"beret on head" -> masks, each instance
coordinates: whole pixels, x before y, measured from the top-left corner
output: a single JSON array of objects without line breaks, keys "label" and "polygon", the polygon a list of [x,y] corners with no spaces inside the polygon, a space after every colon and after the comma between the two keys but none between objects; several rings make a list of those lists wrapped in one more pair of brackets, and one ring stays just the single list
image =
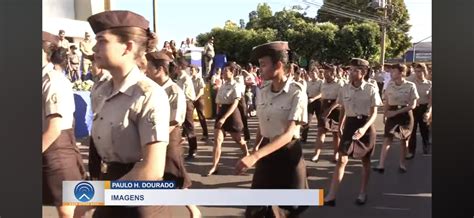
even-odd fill
[{"label": "beret on head", "polygon": [[263,44],[262,44],[253,48],[251,54],[251,60],[254,61],[258,61],[259,58],[269,55],[272,55],[278,52],[286,51],[290,51],[288,44],[288,42],[284,41],[273,41],[275,42],[271,42]]},{"label": "beret on head", "polygon": [[142,16],[138,14],[134,13],[130,11],[125,11],[117,10],[115,11],[105,11],[91,16],[87,19],[91,27],[95,34],[96,34],[105,30],[122,27],[137,27],[141,28],[145,30],[149,30],[149,21]]},{"label": "beret on head", "polygon": [[408,67],[404,64],[396,63],[398,64],[395,64],[391,65],[391,69],[397,69],[401,72],[406,72],[407,68]]},{"label": "beret on head", "polygon": [[336,69],[336,66],[335,66],[331,64],[326,63],[322,63],[321,65],[322,69],[328,70],[332,70]]},{"label": "beret on head", "polygon": [[351,66],[364,67],[368,67],[366,68],[370,67],[370,63],[366,60],[359,58],[353,58],[350,60],[350,64]]},{"label": "beret on head", "polygon": [[177,64],[178,66],[187,67],[189,67],[190,63],[183,57],[179,58],[178,57]]},{"label": "beret on head", "polygon": [[385,69],[390,69],[394,66],[391,64],[390,64],[387,63],[383,65]]},{"label": "beret on head", "polygon": [[172,61],[173,63],[173,59],[171,59],[165,52],[150,52],[145,55],[146,60],[150,62],[154,63],[155,66],[162,66],[169,65]]},{"label": "beret on head", "polygon": [[42,41],[44,41],[49,42],[54,44],[58,44],[59,40],[57,36],[52,34],[48,32],[43,31],[42,34]]},{"label": "beret on head", "polygon": [[422,68],[427,69],[427,65],[424,63],[416,63],[415,68]]}]

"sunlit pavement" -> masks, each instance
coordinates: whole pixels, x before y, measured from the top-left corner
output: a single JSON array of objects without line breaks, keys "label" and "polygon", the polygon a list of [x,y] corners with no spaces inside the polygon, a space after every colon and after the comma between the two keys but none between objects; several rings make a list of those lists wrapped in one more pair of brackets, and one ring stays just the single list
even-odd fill
[{"label": "sunlit pavement", "polygon": [[[357,160],[350,160],[337,197],[337,206],[332,208],[322,207],[311,207],[300,217],[355,218],[365,218],[370,217],[379,218],[406,218],[411,217],[418,218],[431,217],[431,188],[432,182],[431,155],[423,155],[421,151],[421,139],[418,134],[418,144],[416,157],[408,162],[406,174],[399,174],[398,169],[398,163],[400,151],[399,143],[396,141],[389,151],[384,174],[372,172],[369,187],[367,204],[363,206],[357,206],[354,202],[358,194],[361,179],[361,162]],[[233,142],[229,136],[224,141],[219,173],[210,177],[202,177],[210,169],[212,158],[212,141],[206,142],[199,141],[199,150],[196,159],[187,163],[187,169],[193,181],[193,188],[250,188],[253,170],[248,171],[246,175],[234,175],[234,166],[241,154],[240,148]],[[311,189],[323,189],[327,191],[335,164],[330,161],[332,154],[331,136],[329,135],[318,164],[310,161],[313,154],[316,134],[315,123],[312,123],[307,143],[303,145],[309,179],[309,185]],[[204,217],[243,217],[244,207],[217,207],[199,206]],[[376,150],[372,159],[372,164],[377,165],[383,138],[383,130],[382,115],[379,114],[376,123],[377,133],[378,133]],[[174,217],[189,217],[186,207],[172,207]],[[257,122],[256,118],[249,118],[249,126],[252,136],[251,142],[253,146]],[[57,217],[57,213],[54,207],[45,207],[43,209],[43,217]],[[87,164],[88,147],[81,145],[80,149]],[[213,120],[208,120],[209,133],[212,140],[213,134]],[[195,122],[198,139],[202,136],[201,128],[198,122]],[[188,151],[186,143],[183,147],[184,154]]]}]

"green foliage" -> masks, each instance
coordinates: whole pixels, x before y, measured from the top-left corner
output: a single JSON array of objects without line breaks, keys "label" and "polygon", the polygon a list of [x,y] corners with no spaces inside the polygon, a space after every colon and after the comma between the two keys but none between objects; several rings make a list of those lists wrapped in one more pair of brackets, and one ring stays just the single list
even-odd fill
[{"label": "green foliage", "polygon": [[200,45],[204,45],[212,35],[215,39],[214,46],[216,53],[226,54],[228,60],[236,61],[243,64],[249,62],[250,57],[250,53],[253,47],[257,45],[276,40],[276,32],[271,29],[266,29],[252,30],[242,29],[235,27],[231,24],[227,23],[228,25],[223,28],[215,28],[211,30],[211,32],[198,35],[197,40]]},{"label": "green foliage", "polygon": [[[399,57],[405,53],[411,46],[411,39],[408,34],[411,26],[408,22],[409,20],[409,13],[403,0],[390,0],[390,6],[387,11],[389,24],[387,27],[386,58],[392,58]],[[374,16],[383,18],[383,10],[377,10],[368,6],[371,0],[325,0],[323,5],[318,12],[317,21],[320,22],[333,22],[341,27],[349,24],[367,22],[362,20],[347,18],[328,12],[328,10],[336,8],[341,11],[348,11],[365,17]]]},{"label": "green foliage", "polygon": [[351,57],[358,57],[363,58],[371,62],[375,62],[379,58],[380,50],[379,41],[380,43],[380,33],[377,24],[373,23],[359,23],[357,24],[350,24],[346,25],[339,31],[337,33],[335,37],[335,41],[337,42],[334,47],[335,48],[330,51],[334,52],[333,57],[343,63],[345,63],[350,60]]},{"label": "green foliage", "polygon": [[[216,52],[226,54],[228,60],[236,61],[243,64],[249,61],[250,53],[253,47],[266,42],[278,40],[289,41],[290,49],[296,54],[296,58],[303,57],[304,59],[338,63],[345,63],[353,57],[359,57],[367,59],[373,62],[378,61],[380,54],[380,40],[381,32],[378,24],[372,22],[338,18],[326,13],[320,13],[316,19],[305,16],[303,7],[298,5],[273,13],[268,3],[258,4],[256,11],[249,12],[249,22],[245,25],[245,29],[241,29],[242,24],[237,24],[231,21],[226,21],[223,28],[214,28],[210,32],[197,35],[197,43],[203,47],[210,37],[214,36],[215,40],[214,45]],[[387,58],[398,56],[406,51],[410,46],[410,39],[407,34],[410,26],[407,22],[409,18],[403,0],[391,0],[395,6],[390,16],[391,24],[387,31]],[[350,8],[359,7],[361,12],[375,14],[380,12],[367,7],[368,0],[359,0],[343,1],[331,0],[326,2],[335,2]]]}]

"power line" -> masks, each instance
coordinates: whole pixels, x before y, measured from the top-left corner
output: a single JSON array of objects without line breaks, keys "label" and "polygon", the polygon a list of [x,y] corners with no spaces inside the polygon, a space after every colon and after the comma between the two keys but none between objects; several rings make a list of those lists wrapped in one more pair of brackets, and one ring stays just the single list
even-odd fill
[{"label": "power line", "polygon": [[354,19],[365,20],[372,21],[381,24],[387,24],[386,22],[379,19],[378,20],[371,18],[366,17],[352,13],[351,13],[330,7],[322,7],[323,6],[317,3],[308,1],[309,0],[304,0],[302,1],[306,4],[309,4],[321,7],[320,10],[321,10],[341,16]]},{"label": "power line", "polygon": [[[322,6],[326,7],[339,11],[346,13],[350,13],[352,15],[361,16],[365,16],[365,17],[377,20],[381,17],[375,14],[366,12],[362,12],[354,8],[343,5],[341,5],[329,2],[319,3],[317,3],[314,1],[311,2],[308,3],[310,3],[314,4],[321,7],[322,9]],[[309,2],[304,0],[301,2],[306,3],[307,3]]]},{"label": "power line", "polygon": [[369,17],[377,19],[378,18],[380,18],[380,16],[376,14],[367,12],[362,12],[355,8],[345,5],[344,5],[328,2],[327,1],[323,4],[330,6],[343,10],[347,10],[346,11],[355,13]]},{"label": "power line", "polygon": [[321,7],[321,10],[327,10],[335,12],[341,14],[343,14],[354,17],[355,18],[359,18],[363,20],[369,20],[378,23],[382,23],[383,21],[379,18],[373,18],[365,17],[361,15],[359,15],[352,13],[344,11],[339,9],[335,9],[329,6],[325,6],[327,7]]},{"label": "power line", "polygon": [[364,17],[354,14],[344,11],[330,7],[325,6],[324,8],[323,5],[322,5],[313,1],[311,2],[308,0],[303,0],[304,3],[309,4],[310,4],[321,7],[320,8],[320,10],[325,10],[326,8],[328,12],[332,12],[340,15],[347,16],[351,16],[351,18],[356,18],[370,20],[378,22],[378,21],[375,20],[370,18]]},{"label": "power line", "polygon": [[331,8],[328,10],[324,10],[324,8],[321,4],[313,2],[309,2],[308,0],[302,0],[299,2],[301,2],[307,5],[311,5],[319,7],[321,9],[318,13],[323,13],[335,15],[341,17],[360,20],[365,21],[371,21],[380,24],[384,24],[391,27],[389,28],[392,30],[401,32],[405,32],[406,31],[399,29],[398,27],[391,25],[394,24],[389,21],[390,20],[382,21],[380,17],[376,20],[367,17],[351,14],[353,13],[348,13],[344,11],[339,11],[341,10]]}]

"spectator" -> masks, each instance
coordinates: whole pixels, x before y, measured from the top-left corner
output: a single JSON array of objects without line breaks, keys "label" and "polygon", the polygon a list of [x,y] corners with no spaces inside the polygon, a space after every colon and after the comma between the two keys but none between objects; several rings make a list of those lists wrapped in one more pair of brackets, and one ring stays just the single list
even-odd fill
[{"label": "spectator", "polygon": [[74,45],[70,46],[70,48],[71,53],[68,56],[68,68],[67,66],[68,77],[71,82],[78,80],[82,80],[81,77],[79,69],[80,65],[80,58],[77,52],[77,47]]},{"label": "spectator", "polygon": [[86,77],[92,64],[92,60],[94,52],[92,50],[94,44],[90,37],[90,34],[87,32],[85,32],[85,39],[79,43],[80,51],[82,54],[82,70],[81,68],[82,74],[82,81]]},{"label": "spectator", "polygon": [[70,47],[69,42],[65,37],[65,31],[63,30],[59,30],[59,40],[58,44],[59,46],[64,48],[68,50],[69,53],[69,49]]},{"label": "spectator", "polygon": [[213,59],[215,56],[214,46],[213,45],[214,41],[214,37],[211,37],[207,44],[205,45],[204,50],[204,54],[205,70],[203,76],[204,78],[208,77],[209,74],[211,70],[212,62],[213,64]]},{"label": "spectator", "polygon": [[170,47],[172,51],[174,59],[175,58],[179,57],[178,56],[178,52],[176,46],[176,42],[173,40],[171,40],[170,43]]}]

